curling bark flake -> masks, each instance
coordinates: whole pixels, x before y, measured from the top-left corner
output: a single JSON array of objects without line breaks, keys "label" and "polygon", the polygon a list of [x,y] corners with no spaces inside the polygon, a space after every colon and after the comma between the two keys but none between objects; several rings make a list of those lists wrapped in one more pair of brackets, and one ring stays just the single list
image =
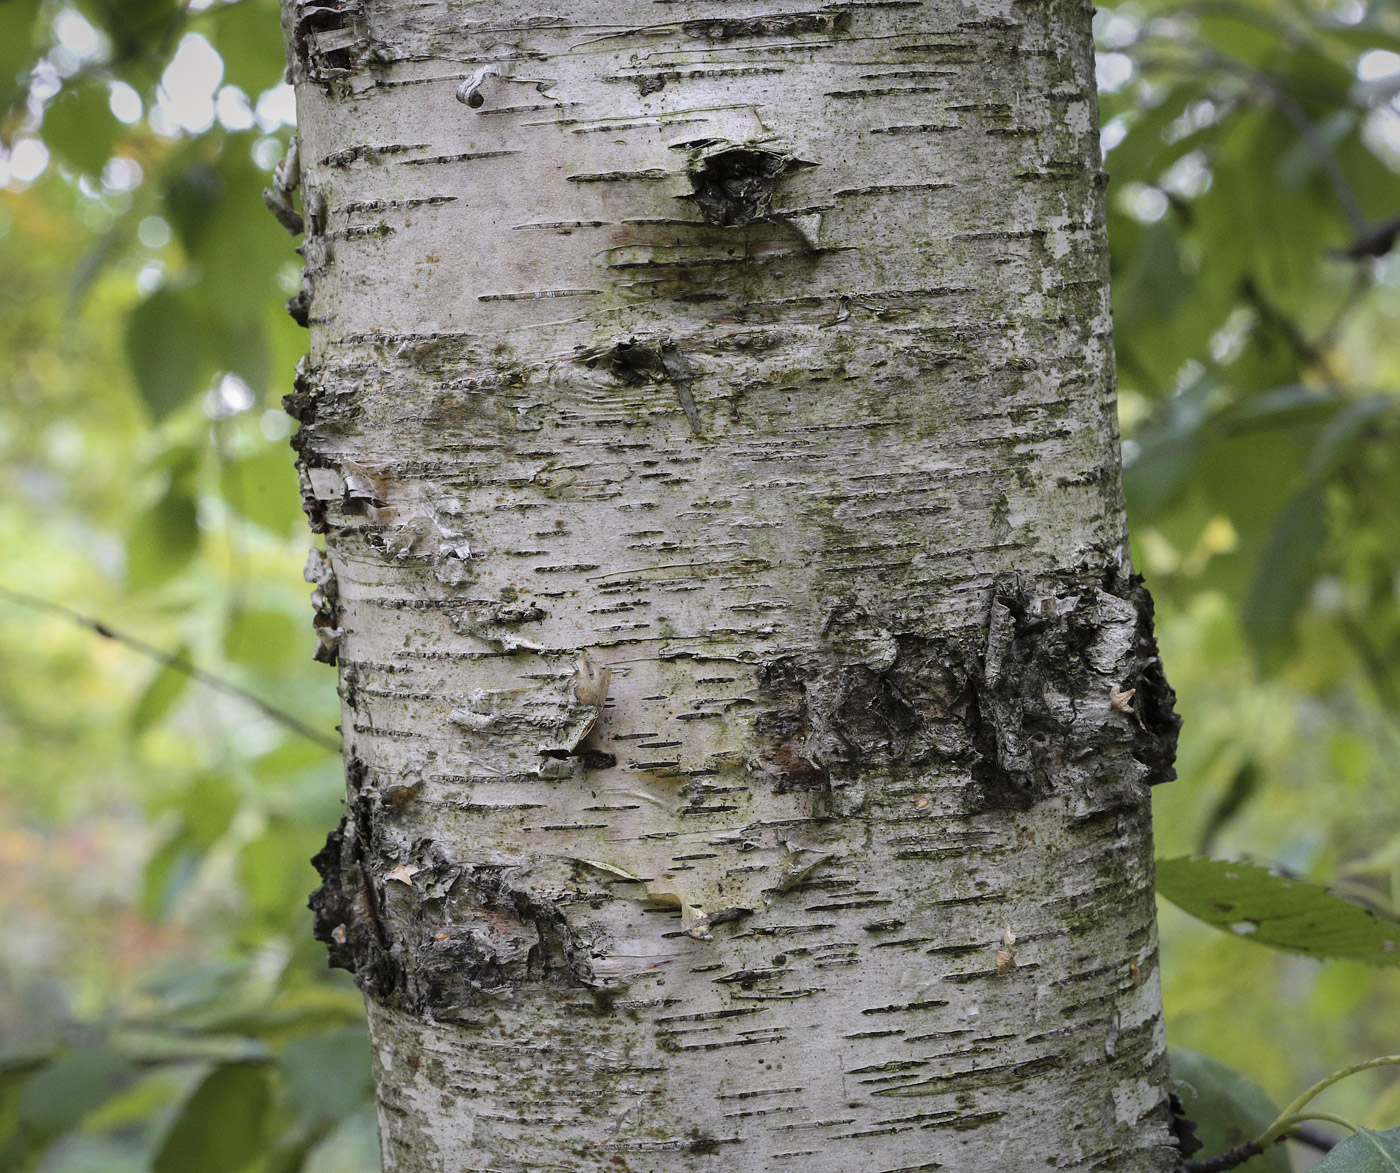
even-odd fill
[{"label": "curling bark flake", "polygon": [[308,356],[291,397],[308,513],[327,550],[311,560],[322,658],[339,660],[349,785],[346,817],[319,857],[318,934],[365,989],[377,1061],[385,1168],[393,1173],[467,1170],[1167,1170],[1173,1168],[1153,915],[1148,783],[1171,777],[1176,721],[1152,640],[1150,603],[1127,565],[1116,434],[1089,13],[1081,0],[869,0],[807,8],[790,0],[585,0],[548,10],[529,0],[287,0],[285,23],[299,105]]}]

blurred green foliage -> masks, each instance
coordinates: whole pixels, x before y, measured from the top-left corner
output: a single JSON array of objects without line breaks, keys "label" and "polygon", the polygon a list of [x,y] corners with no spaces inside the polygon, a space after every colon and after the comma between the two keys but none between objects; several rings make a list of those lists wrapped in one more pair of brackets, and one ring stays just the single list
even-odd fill
[{"label": "blurred green foliage", "polygon": [[[0,934],[0,1168],[20,1170],[365,1173],[377,1167],[368,1057],[358,996],[312,941],[303,902],[316,881],[307,861],[338,816],[341,782],[335,754],[254,706],[34,601],[70,606],[248,691],[331,737],[339,714],[332,673],[315,663],[302,565],[307,544],[279,401],[306,340],[281,307],[299,285],[293,243],[259,199],[291,130],[275,0],[0,0],[0,542],[0,665]],[[1392,252],[1400,207],[1400,13],[1393,4],[1358,0],[1124,0],[1096,15],[1128,489],[1138,562],[1156,592],[1163,653],[1186,719],[1178,781],[1156,793],[1160,854],[1258,859],[1392,915],[1400,898],[1400,820],[1395,819],[1400,710],[1400,259]],[[1163,906],[1163,973],[1169,1037],[1219,1087],[1241,1071],[1279,1103],[1330,1069],[1390,1048],[1400,1026],[1396,969],[1278,953]],[[1326,1104],[1379,1127],[1400,1118],[1400,1086],[1379,1070],[1327,1092]]]}]

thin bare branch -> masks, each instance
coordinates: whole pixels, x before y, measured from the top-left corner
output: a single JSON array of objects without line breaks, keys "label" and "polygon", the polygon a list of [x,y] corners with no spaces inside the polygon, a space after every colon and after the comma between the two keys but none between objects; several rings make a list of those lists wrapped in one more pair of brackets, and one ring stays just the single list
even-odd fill
[{"label": "thin bare branch", "polygon": [[59,616],[104,638],[121,644],[212,689],[242,700],[259,710],[262,714],[291,731],[337,754],[341,749],[339,739],[318,730],[253,693],[196,665],[177,655],[141,639],[113,628],[105,622],[44,598],[0,586],[0,597],[15,605]]}]

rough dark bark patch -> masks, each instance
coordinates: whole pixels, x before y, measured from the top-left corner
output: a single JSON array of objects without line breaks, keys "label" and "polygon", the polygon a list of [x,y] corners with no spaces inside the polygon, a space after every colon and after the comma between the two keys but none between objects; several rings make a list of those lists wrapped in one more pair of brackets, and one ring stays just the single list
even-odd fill
[{"label": "rough dark bark patch", "polygon": [[1199,1138],[1196,1131],[1196,1122],[1187,1117],[1184,1103],[1178,1094],[1174,1092],[1169,1095],[1169,1103],[1171,1114],[1171,1134],[1176,1147],[1184,1160],[1191,1157],[1203,1147],[1203,1143]]},{"label": "rough dark bark patch", "polygon": [[1175,712],[1176,693],[1166,679],[1154,631],[1154,603],[1141,575],[1133,575],[1127,581],[1122,597],[1134,606],[1138,619],[1135,634],[1134,653],[1139,668],[1131,683],[1136,692],[1133,702],[1139,720],[1134,736],[1134,756],[1149,768],[1148,783],[1154,785],[1175,780],[1177,776],[1174,766],[1178,738],[1183,719]]},{"label": "rough dark bark patch", "polygon": [[698,39],[720,42],[744,38],[796,35],[810,33],[828,33],[849,30],[852,18],[849,12],[809,12],[745,18],[728,18],[688,21],[681,27],[686,36]]},{"label": "rough dark bark patch", "polygon": [[369,35],[363,0],[301,0],[296,5],[291,41],[297,64],[303,75],[329,92],[334,82],[347,77],[373,54],[375,47]]},{"label": "rough dark bark patch", "polygon": [[[1152,632],[1151,600],[1139,577],[1124,580],[1111,572],[1065,593],[1038,594],[1013,576],[999,579],[993,590],[986,648],[975,685],[971,732],[979,755],[972,770],[978,789],[971,802],[972,810],[1024,809],[1054,792],[1066,794],[1075,813],[1085,817],[1138,802],[1140,785],[1170,780],[1180,720],[1173,708],[1175,694],[1166,683]],[[1131,633],[1113,631],[1131,623]]]},{"label": "rough dark bark patch", "polygon": [[575,931],[562,909],[546,896],[511,881],[511,869],[497,866],[467,867],[450,866],[441,878],[431,873],[415,886],[399,885],[393,916],[404,940],[417,946],[403,962],[411,1004],[440,1018],[476,1005],[485,996],[531,984],[586,986],[592,984],[590,944]]},{"label": "rough dark bark patch", "polygon": [[587,351],[579,355],[580,359],[588,368],[605,370],[620,382],[632,386],[638,386],[651,382],[686,380],[692,374],[689,364],[675,343],[666,339],[640,339],[633,337],[616,343],[604,349]]},{"label": "rough dark bark patch", "polygon": [[[361,806],[361,817],[355,818],[355,799],[350,812],[328,836],[325,845],[311,860],[323,882],[311,895],[307,904],[313,913],[313,932],[315,939],[327,945],[329,966],[352,971],[361,989],[375,997],[389,998],[399,984],[398,974],[392,962],[381,909],[381,899],[370,863],[369,824]],[[367,773],[363,764],[353,757],[347,761],[347,780],[351,791],[362,795]]]},{"label": "rough dark bark patch", "polygon": [[690,162],[689,177],[694,191],[688,198],[695,204],[706,221],[719,226],[740,227],[763,220],[771,216],[773,196],[779,184],[786,175],[806,165],[785,153],[757,146],[724,146],[700,151]]},{"label": "rough dark bark patch", "polygon": [[779,657],[760,670],[759,687],[774,703],[754,719],[760,750],[750,771],[771,780],[778,794],[799,788],[829,795],[834,778],[852,781],[865,772],[895,776],[937,763],[967,769],[972,783],[964,802],[968,811],[1023,811],[1053,794],[1062,793],[1079,816],[1087,816],[1140,801],[1140,786],[1170,780],[1180,719],[1173,710],[1175,695],[1165,680],[1152,631],[1152,604],[1139,577],[1123,580],[1112,574],[1086,576],[1053,589],[1033,590],[1014,575],[998,579],[989,597],[986,632],[980,639],[967,633],[932,638],[909,634],[888,635],[867,664],[808,654]]},{"label": "rough dark bark patch", "polygon": [[383,844],[372,841],[373,831],[416,796],[417,787],[398,784],[380,788],[359,761],[350,760],[350,810],[312,861],[323,881],[307,902],[314,913],[314,936],[327,946],[329,966],[351,971],[362,990],[390,1006],[443,1019],[467,1013],[493,994],[531,984],[594,987],[591,963],[593,945],[570,921],[562,907],[547,895],[513,879],[513,869],[500,865],[470,866],[452,862],[436,844],[420,843],[414,857],[423,862],[398,874],[381,859]]}]

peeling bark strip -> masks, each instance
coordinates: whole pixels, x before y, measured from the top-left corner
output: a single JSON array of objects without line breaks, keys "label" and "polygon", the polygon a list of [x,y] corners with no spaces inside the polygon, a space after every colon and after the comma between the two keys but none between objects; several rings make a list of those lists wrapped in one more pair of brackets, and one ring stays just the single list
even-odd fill
[{"label": "peeling bark strip", "polygon": [[1177,723],[1151,632],[1151,603],[1127,564],[1119,479],[1088,7],[1077,0],[895,0],[826,6],[634,0],[569,4],[285,0],[285,24],[300,113],[304,285],[291,310],[310,327],[310,350],[289,396],[306,513],[326,548],[309,559],[320,658],[339,665],[347,762],[347,816],[317,857],[316,934],[365,991],[377,1056],[385,1170],[395,1173],[721,1169],[738,1173],[1047,1168],[1164,1173],[1178,1161],[1166,1084],[1153,911],[1148,786],[1170,778]]}]

